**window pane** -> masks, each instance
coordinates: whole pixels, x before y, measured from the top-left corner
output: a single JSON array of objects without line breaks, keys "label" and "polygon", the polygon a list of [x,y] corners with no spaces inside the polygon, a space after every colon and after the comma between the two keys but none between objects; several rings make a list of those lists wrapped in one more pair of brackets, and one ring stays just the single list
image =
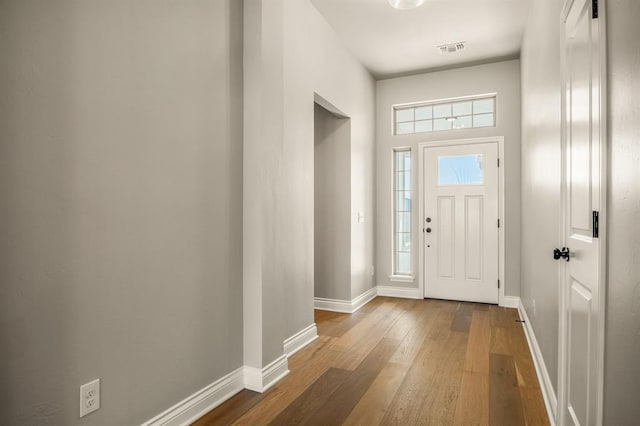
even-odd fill
[{"label": "window pane", "polygon": [[410,182],[411,177],[411,173],[410,171],[406,171],[404,172],[396,172],[396,190],[409,190],[411,189]]},{"label": "window pane", "polygon": [[412,108],[408,108],[406,109],[397,109],[396,112],[396,122],[402,122],[413,121],[414,119],[414,109]]},{"label": "window pane", "polygon": [[453,127],[451,127],[451,122],[446,119],[442,118],[443,119],[438,119],[434,120],[433,127],[433,131],[449,130]]},{"label": "window pane", "polygon": [[397,135],[414,133],[414,123],[412,122],[407,122],[403,123],[397,123],[396,129],[396,133]]},{"label": "window pane", "polygon": [[411,191],[396,191],[396,203],[395,207],[396,211],[401,212],[411,212]]},{"label": "window pane", "polygon": [[438,156],[438,185],[448,185],[483,184],[483,154],[477,154],[475,155],[449,156]]},{"label": "window pane", "polygon": [[397,220],[396,221],[396,232],[410,232],[411,228],[411,220],[410,213],[408,212],[400,212],[396,213]]},{"label": "window pane", "polygon": [[488,99],[481,99],[473,101],[473,114],[489,113],[494,111],[494,98],[490,98]]},{"label": "window pane", "polygon": [[472,126],[472,116],[464,116],[460,117],[459,115],[453,123],[453,129],[471,128]]},{"label": "window pane", "polygon": [[415,120],[420,120],[431,119],[432,117],[432,113],[433,107],[431,106],[423,106],[425,107],[421,107],[415,108]]},{"label": "window pane", "polygon": [[452,114],[451,105],[452,104],[449,103],[445,104],[438,104],[433,106],[433,117],[436,118],[443,118],[450,117]]},{"label": "window pane", "polygon": [[410,265],[411,256],[410,252],[396,252],[395,273],[398,274],[411,274]]},{"label": "window pane", "polygon": [[473,127],[477,128],[480,127],[491,127],[495,125],[494,120],[494,114],[489,114],[473,115]]},{"label": "window pane", "polygon": [[395,153],[394,151],[395,161],[395,171],[397,172],[406,170],[406,160],[408,156],[409,152],[407,151],[396,151]]},{"label": "window pane", "polygon": [[415,131],[416,133],[427,132],[431,132],[432,130],[432,120],[424,120],[422,121],[416,121],[415,124]]},{"label": "window pane", "polygon": [[400,252],[409,252],[411,248],[411,234],[409,233],[396,233],[396,246]]},{"label": "window pane", "polygon": [[467,101],[463,102],[457,102],[453,104],[453,116],[470,115],[472,114],[472,102],[470,101]]},{"label": "window pane", "polygon": [[410,151],[400,151],[396,152],[397,159],[396,166],[396,171],[409,171],[410,169]]}]

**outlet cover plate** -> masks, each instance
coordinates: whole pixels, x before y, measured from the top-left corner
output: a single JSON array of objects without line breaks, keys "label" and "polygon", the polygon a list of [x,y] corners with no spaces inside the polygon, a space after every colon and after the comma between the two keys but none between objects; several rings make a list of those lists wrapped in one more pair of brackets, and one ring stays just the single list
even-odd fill
[{"label": "outlet cover plate", "polygon": [[100,379],[97,379],[85,384],[80,387],[80,417],[83,417],[99,409],[100,407]]}]

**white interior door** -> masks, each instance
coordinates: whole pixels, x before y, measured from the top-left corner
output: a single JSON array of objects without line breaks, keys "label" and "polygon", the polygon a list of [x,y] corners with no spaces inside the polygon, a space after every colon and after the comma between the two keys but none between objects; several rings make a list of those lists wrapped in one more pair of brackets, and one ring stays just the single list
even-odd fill
[{"label": "white interior door", "polygon": [[475,144],[430,147],[423,148],[423,212],[422,223],[424,252],[424,297],[498,304],[499,253],[498,238],[498,143],[479,143]]},{"label": "white interior door", "polygon": [[563,127],[564,139],[564,175],[563,192],[564,228],[562,238],[569,254],[561,258],[563,272],[560,309],[561,364],[559,414],[560,425],[592,425],[601,424],[599,391],[600,383],[603,312],[601,306],[601,282],[603,278],[601,267],[602,246],[600,240],[599,213],[603,199],[601,176],[604,144],[601,135],[601,82],[600,28],[592,0],[574,0],[565,10],[563,17],[564,42],[563,55],[565,70],[563,97],[564,113]]}]

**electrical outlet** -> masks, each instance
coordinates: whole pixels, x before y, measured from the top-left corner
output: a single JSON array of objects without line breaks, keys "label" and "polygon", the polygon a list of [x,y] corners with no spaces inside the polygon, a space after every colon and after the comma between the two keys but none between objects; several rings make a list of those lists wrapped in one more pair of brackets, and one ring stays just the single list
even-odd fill
[{"label": "electrical outlet", "polygon": [[536,317],[536,302],[534,298],[532,305],[533,305],[532,310],[533,308],[533,316]]},{"label": "electrical outlet", "polygon": [[80,417],[83,417],[99,409],[100,407],[100,378],[93,381],[83,385],[80,388]]}]

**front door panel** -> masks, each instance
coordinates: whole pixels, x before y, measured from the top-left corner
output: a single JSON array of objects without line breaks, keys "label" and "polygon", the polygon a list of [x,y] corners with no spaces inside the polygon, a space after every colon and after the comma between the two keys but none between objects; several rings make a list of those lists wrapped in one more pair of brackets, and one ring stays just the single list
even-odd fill
[{"label": "front door panel", "polygon": [[498,303],[498,188],[497,143],[475,144],[432,147],[423,148],[423,199],[424,263],[425,297],[491,303]]}]

